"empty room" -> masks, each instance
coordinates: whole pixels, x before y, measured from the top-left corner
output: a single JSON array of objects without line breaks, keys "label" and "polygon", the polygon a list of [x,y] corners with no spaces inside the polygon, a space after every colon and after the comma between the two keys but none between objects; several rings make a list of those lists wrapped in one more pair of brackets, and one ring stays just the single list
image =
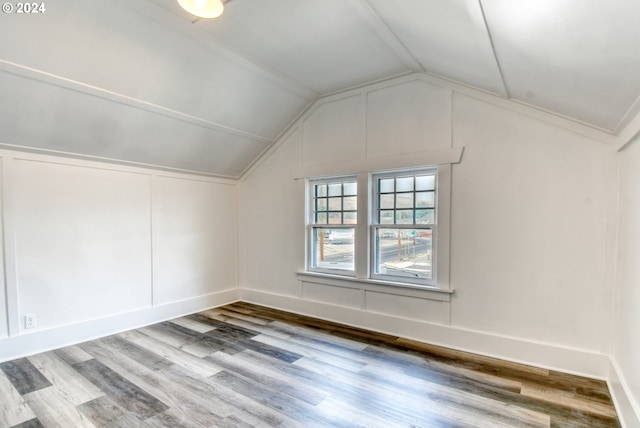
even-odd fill
[{"label": "empty room", "polygon": [[0,427],[585,427],[640,428],[640,24],[638,0],[49,0],[27,3],[3,2],[0,30]]}]

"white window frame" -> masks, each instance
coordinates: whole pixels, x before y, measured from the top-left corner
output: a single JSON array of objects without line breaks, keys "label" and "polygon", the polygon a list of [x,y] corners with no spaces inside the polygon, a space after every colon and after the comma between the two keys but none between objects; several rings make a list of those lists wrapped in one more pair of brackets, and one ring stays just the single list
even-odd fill
[{"label": "white window frame", "polygon": [[[305,204],[306,208],[307,242],[306,246],[305,269],[300,274],[309,278],[324,276],[330,281],[346,281],[345,286],[354,281],[362,284],[366,288],[384,286],[393,286],[399,289],[408,288],[451,294],[453,290],[449,281],[451,196],[451,173],[452,167],[449,162],[440,164],[406,168],[398,168],[375,171],[367,171],[354,174],[307,179]],[[375,213],[375,192],[373,177],[383,173],[402,174],[403,172],[412,174],[416,171],[431,170],[436,170],[436,214],[432,232],[433,260],[433,278],[427,281],[409,281],[408,279],[389,275],[372,275],[374,267],[374,228],[373,217]],[[357,177],[358,193],[358,211],[354,237],[354,255],[355,271],[335,270],[312,268],[313,247],[312,228],[317,225],[312,224],[312,217],[310,183],[318,183],[322,180],[327,182]],[[415,229],[414,225],[388,225],[392,227]],[[331,227],[340,225],[326,225]]]},{"label": "white window frame", "polygon": [[[358,186],[357,175],[347,175],[345,176],[327,177],[323,178],[307,180],[306,190],[307,208],[307,254],[307,270],[312,272],[351,277],[356,277],[357,259],[357,252],[355,248],[358,237],[358,229],[357,224],[360,220],[360,205],[357,206],[357,217],[356,224],[343,224],[318,223],[315,222],[315,210],[314,203],[316,199],[313,192],[316,185],[342,183],[354,181]],[[333,268],[315,266],[315,251],[316,245],[314,232],[318,229],[354,229],[354,270],[338,268]],[[359,186],[356,195],[359,201],[361,192]],[[344,212],[344,209],[340,212]]]},{"label": "white window frame", "polygon": [[[437,254],[438,216],[439,212],[438,201],[438,167],[427,167],[418,169],[405,169],[380,172],[374,172],[370,174],[371,191],[370,229],[370,278],[390,282],[398,282],[437,287]],[[386,224],[378,222],[379,204],[379,198],[378,179],[394,179],[405,176],[434,175],[434,219],[433,223],[419,224],[414,223],[408,224]],[[378,229],[419,230],[431,230],[432,267],[431,278],[422,278],[380,273],[376,272],[377,267],[378,241],[375,236]],[[414,200],[413,212],[417,210]],[[391,194],[402,193],[395,190]],[[410,191],[415,195],[415,189]]]}]

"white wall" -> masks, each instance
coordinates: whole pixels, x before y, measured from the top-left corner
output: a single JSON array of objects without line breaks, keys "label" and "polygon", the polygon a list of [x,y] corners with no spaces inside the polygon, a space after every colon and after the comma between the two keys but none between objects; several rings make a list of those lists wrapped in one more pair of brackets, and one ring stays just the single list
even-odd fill
[{"label": "white wall", "polygon": [[159,177],[155,178],[153,182],[153,208],[154,288],[153,296],[155,304],[164,304],[203,295],[237,286],[237,217],[235,184],[219,184],[196,178]]},{"label": "white wall", "polygon": [[[0,303],[7,316],[1,316],[0,361],[165,319],[234,300],[237,296],[237,213],[236,182],[54,157],[2,151],[3,209],[7,274]],[[24,314],[36,314],[37,327],[25,330]]]},{"label": "white wall", "polygon": [[[602,353],[608,330],[613,296],[607,284],[605,261],[608,193],[614,158],[610,147],[576,133],[531,117],[518,112],[486,102],[486,98],[441,86],[433,79],[411,76],[325,98],[311,108],[244,179],[239,188],[240,278],[243,299],[432,342],[520,361],[604,377],[608,358]],[[403,153],[408,165],[420,154],[464,146],[462,161],[452,167],[451,283],[456,293],[451,297],[366,286],[295,276],[304,265],[304,183],[292,179],[292,170],[333,171],[335,163],[346,165],[367,164],[396,153]]]},{"label": "white wall", "polygon": [[603,144],[516,113],[456,94],[453,111],[455,144],[465,147],[464,160],[454,167],[452,222],[452,282],[457,291],[451,305],[452,324],[460,327],[597,352],[601,352],[607,331],[612,297],[606,286],[605,269],[607,210],[610,168],[614,166],[612,150]]},{"label": "white wall", "polygon": [[[640,424],[640,299],[640,145],[640,137],[633,141],[620,154],[620,213],[619,236],[618,294],[616,311],[617,323],[615,333],[616,343],[613,354],[614,366],[617,371],[618,381],[622,383],[621,387],[625,389],[620,395],[624,392],[630,398],[629,409],[622,409],[630,420],[635,416],[635,424]],[[638,426],[629,423],[628,426]],[[635,407],[635,415],[632,412]]]},{"label": "white wall", "polygon": [[[4,263],[0,263],[0,284],[3,284],[0,288],[0,340],[8,336],[8,317],[6,301],[6,295],[7,291],[4,285],[5,274],[4,269]],[[3,167],[2,160],[0,157],[0,214],[3,210],[3,202],[4,198],[2,194],[3,185],[2,187]],[[3,228],[0,228],[0,242],[4,242],[4,232]],[[0,248],[1,260],[4,260],[4,244]]]}]

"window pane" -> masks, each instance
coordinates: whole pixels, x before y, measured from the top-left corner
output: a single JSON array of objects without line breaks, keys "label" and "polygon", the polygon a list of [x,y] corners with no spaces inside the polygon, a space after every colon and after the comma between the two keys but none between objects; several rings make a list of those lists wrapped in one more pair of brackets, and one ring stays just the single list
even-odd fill
[{"label": "window pane", "polygon": [[316,211],[326,211],[327,209],[327,199],[325,198],[320,198],[316,200]]},{"label": "window pane", "polygon": [[380,214],[379,223],[382,224],[394,224],[394,213],[393,209],[388,211],[381,211]]},{"label": "window pane", "polygon": [[313,228],[313,248],[312,265],[316,268],[345,270],[354,271],[354,246],[353,242],[354,236],[354,228],[343,229]]},{"label": "window pane", "polygon": [[387,193],[394,192],[394,179],[380,179],[379,182],[379,192],[382,193]]},{"label": "window pane", "polygon": [[357,213],[355,212],[344,212],[343,217],[343,223],[346,224],[356,224],[357,222]]},{"label": "window pane", "polygon": [[316,213],[316,221],[314,221],[318,224],[327,224],[327,213]]},{"label": "window pane", "polygon": [[355,182],[346,182],[348,183],[344,183],[344,195],[356,195],[357,193],[357,183]]},{"label": "window pane", "polygon": [[413,210],[398,210],[396,211],[395,222],[397,224],[413,224]]},{"label": "window pane", "polygon": [[432,240],[431,229],[410,229],[376,228],[376,237],[375,260],[374,273],[381,275],[390,275],[399,277],[432,279]]},{"label": "window pane", "polygon": [[357,208],[357,198],[356,196],[353,196],[349,197],[344,197],[343,200],[343,210],[355,211]]},{"label": "window pane", "polygon": [[341,211],[342,209],[341,198],[339,197],[333,197],[328,199],[329,203],[329,211]]},{"label": "window pane", "polygon": [[396,208],[413,208],[413,198],[414,194],[412,193],[399,193],[401,194],[396,194]]},{"label": "window pane", "polygon": [[328,187],[328,195],[331,196],[341,196],[342,194],[342,184],[340,183],[336,183],[334,184],[329,184]]},{"label": "window pane", "polygon": [[429,192],[417,192],[416,195],[416,207],[420,208],[424,207],[431,208],[435,207],[434,200],[435,193],[433,191]]},{"label": "window pane", "polygon": [[423,210],[416,210],[416,224],[434,224],[435,216],[435,210],[433,209],[425,209]]},{"label": "window pane", "polygon": [[420,176],[416,176],[416,189],[414,190],[434,190],[435,188],[435,176],[433,175],[424,175]]},{"label": "window pane", "polygon": [[322,185],[316,185],[316,196],[321,197],[327,196],[327,186],[324,184],[320,184]]},{"label": "window pane", "polygon": [[396,180],[396,192],[414,191],[413,190],[414,177],[398,177]]},{"label": "window pane", "polygon": [[340,212],[329,212],[328,223],[331,224],[342,224],[342,213]]},{"label": "window pane", "polygon": [[379,208],[382,209],[393,209],[394,207],[394,195],[392,194],[387,194],[385,195],[380,195],[379,204]]}]

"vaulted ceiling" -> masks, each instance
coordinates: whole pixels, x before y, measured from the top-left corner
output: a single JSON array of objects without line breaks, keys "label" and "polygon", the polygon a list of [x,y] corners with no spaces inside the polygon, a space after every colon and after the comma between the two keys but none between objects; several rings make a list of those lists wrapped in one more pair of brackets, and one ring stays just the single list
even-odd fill
[{"label": "vaulted ceiling", "polygon": [[616,136],[640,110],[640,0],[232,0],[219,19],[195,21],[172,0],[46,0],[44,14],[2,14],[0,25],[0,147],[43,150],[238,178],[296,117],[321,96],[363,84],[409,73],[426,73],[539,109]]}]

